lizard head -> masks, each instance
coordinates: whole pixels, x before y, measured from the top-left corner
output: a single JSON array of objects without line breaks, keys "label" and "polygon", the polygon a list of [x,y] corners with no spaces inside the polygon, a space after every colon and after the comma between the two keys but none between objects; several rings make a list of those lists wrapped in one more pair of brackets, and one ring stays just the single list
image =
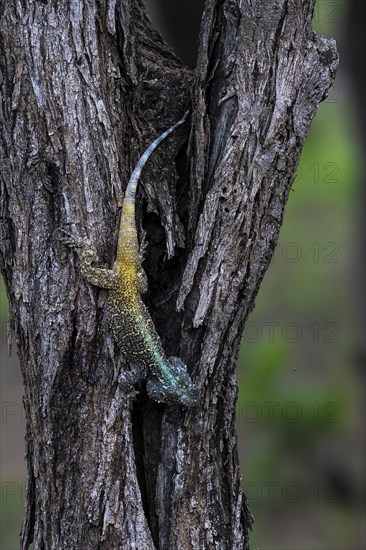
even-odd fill
[{"label": "lizard head", "polygon": [[175,403],[183,405],[187,407],[193,407],[198,405],[199,401],[199,389],[192,381],[187,371],[186,365],[177,357],[170,357],[169,360],[161,358],[167,368],[168,366],[169,375],[161,379],[154,377],[150,377],[147,384],[147,388],[149,396],[156,401],[171,404]]},{"label": "lizard head", "polygon": [[170,357],[168,362],[176,380],[175,389],[175,400],[180,403],[188,407],[193,407],[198,405],[199,401],[199,389],[192,381],[187,371],[187,368],[183,361],[177,357]]}]

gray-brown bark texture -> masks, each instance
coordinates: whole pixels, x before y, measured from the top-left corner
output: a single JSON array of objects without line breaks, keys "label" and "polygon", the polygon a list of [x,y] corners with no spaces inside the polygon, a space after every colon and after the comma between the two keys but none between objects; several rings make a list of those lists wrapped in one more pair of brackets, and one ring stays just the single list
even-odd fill
[{"label": "gray-brown bark texture", "polygon": [[[151,27],[140,0],[1,0],[1,263],[10,302],[10,329],[18,346],[24,383],[27,426],[26,451],[29,479],[21,547],[35,549],[247,549],[251,519],[241,488],[235,429],[236,376],[235,365],[243,327],[275,248],[287,198],[310,122],[333,80],[338,58],[334,41],[314,34],[311,25],[313,2],[302,0],[207,0],[203,16],[196,72],[188,71]],[[152,157],[144,173],[138,194],[140,235],[144,227],[149,242],[145,264],[150,284],[146,301],[168,354],[179,355],[188,365],[193,378],[201,387],[201,406],[192,410],[150,402],[142,385],[137,396],[126,395],[117,382],[120,369],[128,367],[107,331],[103,307],[105,294],[81,280],[77,255],[60,241],[60,228],[87,235],[96,243],[101,263],[113,263],[120,207],[128,177],[138,157],[151,140],[181,117],[191,101],[191,120]]]}]

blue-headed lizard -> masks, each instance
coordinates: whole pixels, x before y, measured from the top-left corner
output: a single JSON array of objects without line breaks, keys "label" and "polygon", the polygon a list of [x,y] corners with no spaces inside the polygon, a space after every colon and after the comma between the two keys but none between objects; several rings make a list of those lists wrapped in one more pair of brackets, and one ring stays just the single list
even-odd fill
[{"label": "blue-headed lizard", "polygon": [[167,358],[150,315],[140,296],[147,291],[147,279],[141,265],[135,218],[135,200],[137,184],[142,170],[150,155],[164,139],[185,121],[187,113],[183,118],[158,137],[145,151],[138,162],[128,183],[122,208],[116,258],[112,269],[97,268],[92,265],[97,259],[96,252],[89,239],[70,236],[66,241],[70,245],[81,249],[80,259],[81,273],[84,279],[91,284],[109,290],[106,305],[108,325],[114,338],[123,354],[134,370],[122,374],[118,380],[124,386],[130,386],[147,377],[147,390],[150,397],[156,401],[168,403],[179,403],[188,407],[198,405],[198,389],[193,383],[183,362],[177,357]]}]

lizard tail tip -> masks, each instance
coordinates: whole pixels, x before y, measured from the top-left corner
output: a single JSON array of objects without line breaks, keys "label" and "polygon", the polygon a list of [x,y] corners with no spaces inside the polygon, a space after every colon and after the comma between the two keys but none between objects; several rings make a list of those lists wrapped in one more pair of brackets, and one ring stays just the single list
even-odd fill
[{"label": "lizard tail tip", "polygon": [[180,121],[181,124],[183,124],[186,120],[190,112],[189,108],[184,114],[181,120]]}]

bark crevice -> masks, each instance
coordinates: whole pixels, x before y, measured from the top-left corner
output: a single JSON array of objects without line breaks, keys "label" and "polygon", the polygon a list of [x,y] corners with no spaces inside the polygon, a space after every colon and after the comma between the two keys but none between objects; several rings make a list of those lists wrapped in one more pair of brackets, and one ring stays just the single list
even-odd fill
[{"label": "bark crevice", "polygon": [[[202,20],[196,71],[187,69],[152,28],[140,0],[121,0],[42,3],[31,0],[25,4],[8,2],[1,5],[0,50],[1,92],[0,116],[1,164],[1,264],[10,303],[10,327],[18,348],[24,384],[27,427],[26,454],[29,479],[21,548],[46,549],[114,548],[175,549],[247,549],[251,517],[241,487],[235,427],[236,378],[235,367],[241,333],[275,248],[287,199],[310,122],[333,81],[337,63],[335,42],[315,34],[311,27],[313,3],[303,0],[271,0],[265,4],[231,0],[207,0]],[[119,212],[128,178],[140,154],[153,138],[180,118],[190,104],[190,122],[166,142],[148,163],[138,191],[137,224],[147,230],[148,246],[145,264],[150,288],[145,299],[168,354],[180,356],[201,388],[201,406],[191,411],[150,402],[142,386],[136,399],[123,393],[117,382],[120,369],[128,367],[107,331],[103,306],[106,294],[86,284],[80,276],[77,256],[60,242],[60,228],[87,235],[95,242],[101,261],[112,265],[117,237]]]}]

